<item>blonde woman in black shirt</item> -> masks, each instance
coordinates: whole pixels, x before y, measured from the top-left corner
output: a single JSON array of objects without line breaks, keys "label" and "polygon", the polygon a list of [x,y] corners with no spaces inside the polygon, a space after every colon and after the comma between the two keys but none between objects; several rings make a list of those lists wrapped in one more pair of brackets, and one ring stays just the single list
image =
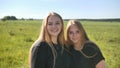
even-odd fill
[{"label": "blonde woman in black shirt", "polygon": [[65,41],[64,43],[65,39],[64,41],[64,30],[63,21],[62,17],[58,14],[54,12],[50,12],[52,13],[49,13],[47,17],[45,19],[42,24],[42,28],[38,39],[35,42],[30,49],[29,60],[29,64],[30,68],[68,68],[72,67],[69,65],[73,65],[71,63],[71,55],[66,49],[64,45]]},{"label": "blonde woman in black shirt", "polygon": [[70,20],[67,25],[66,29],[67,33],[66,31],[66,37],[67,45],[71,45],[69,46],[70,48],[70,50],[73,55],[74,59],[74,65],[75,67],[73,68],[105,68],[105,63],[104,58],[100,50],[96,44],[90,41],[82,25],[79,21],[74,20]]}]

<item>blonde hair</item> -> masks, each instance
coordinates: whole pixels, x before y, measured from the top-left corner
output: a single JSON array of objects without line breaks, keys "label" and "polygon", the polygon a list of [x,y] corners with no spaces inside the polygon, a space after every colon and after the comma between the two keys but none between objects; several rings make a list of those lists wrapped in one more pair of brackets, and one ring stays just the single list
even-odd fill
[{"label": "blonde hair", "polygon": [[66,35],[65,33],[66,37],[65,35],[66,44],[68,47],[74,44],[72,42],[70,39],[68,33],[69,35],[69,30],[72,24],[73,25],[77,26],[77,27],[80,31],[81,36],[82,34],[82,40],[80,41],[83,46],[84,42],[89,40],[89,39],[82,25],[79,21],[75,20],[69,20],[67,25],[66,28]]},{"label": "blonde hair", "polygon": [[31,52],[32,47],[36,44],[38,44],[43,41],[44,41],[49,44],[50,48],[51,47],[54,58],[54,62],[53,67],[54,68],[55,64],[56,55],[57,55],[55,48],[53,46],[52,42],[51,37],[48,32],[47,29],[48,20],[50,16],[56,16],[60,18],[62,25],[61,31],[60,32],[57,38],[58,43],[61,45],[62,45],[62,49],[61,54],[63,51],[65,41],[64,36],[64,26],[62,17],[58,14],[54,12],[50,12],[52,13],[49,13],[47,17],[44,19],[41,27],[41,31],[39,37],[32,46],[30,50],[29,60],[29,64],[30,66]]}]

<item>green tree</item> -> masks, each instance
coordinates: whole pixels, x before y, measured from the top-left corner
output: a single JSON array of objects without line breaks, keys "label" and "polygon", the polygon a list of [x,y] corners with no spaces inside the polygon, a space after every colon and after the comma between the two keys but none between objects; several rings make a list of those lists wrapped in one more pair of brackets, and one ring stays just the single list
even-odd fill
[{"label": "green tree", "polygon": [[2,21],[11,20],[16,20],[18,19],[14,16],[4,16],[2,19]]}]

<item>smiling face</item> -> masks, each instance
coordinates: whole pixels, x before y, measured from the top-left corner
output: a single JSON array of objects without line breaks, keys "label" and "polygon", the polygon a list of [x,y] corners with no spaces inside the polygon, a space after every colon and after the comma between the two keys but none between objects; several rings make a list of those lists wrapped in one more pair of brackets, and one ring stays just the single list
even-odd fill
[{"label": "smiling face", "polygon": [[79,31],[78,27],[74,24],[70,26],[68,33],[69,39],[74,43],[72,44],[77,44],[81,42],[82,35],[80,33],[80,29]]},{"label": "smiling face", "polygon": [[60,18],[58,16],[52,15],[48,18],[47,28],[48,32],[49,33],[51,37],[57,37],[61,31],[62,27],[62,23]]}]

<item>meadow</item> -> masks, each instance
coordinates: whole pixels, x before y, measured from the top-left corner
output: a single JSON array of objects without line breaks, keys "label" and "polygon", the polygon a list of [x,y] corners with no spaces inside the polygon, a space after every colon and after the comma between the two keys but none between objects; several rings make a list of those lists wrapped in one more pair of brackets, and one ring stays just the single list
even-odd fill
[{"label": "meadow", "polygon": [[[41,22],[43,21],[39,20],[20,20],[16,21],[0,21],[0,68],[28,68],[28,56],[29,50],[33,42],[38,38],[40,32]],[[89,21],[81,21],[90,39],[96,43],[99,47],[104,55],[107,68],[120,68],[120,22],[107,22]],[[68,21],[64,21],[65,27]]]}]

